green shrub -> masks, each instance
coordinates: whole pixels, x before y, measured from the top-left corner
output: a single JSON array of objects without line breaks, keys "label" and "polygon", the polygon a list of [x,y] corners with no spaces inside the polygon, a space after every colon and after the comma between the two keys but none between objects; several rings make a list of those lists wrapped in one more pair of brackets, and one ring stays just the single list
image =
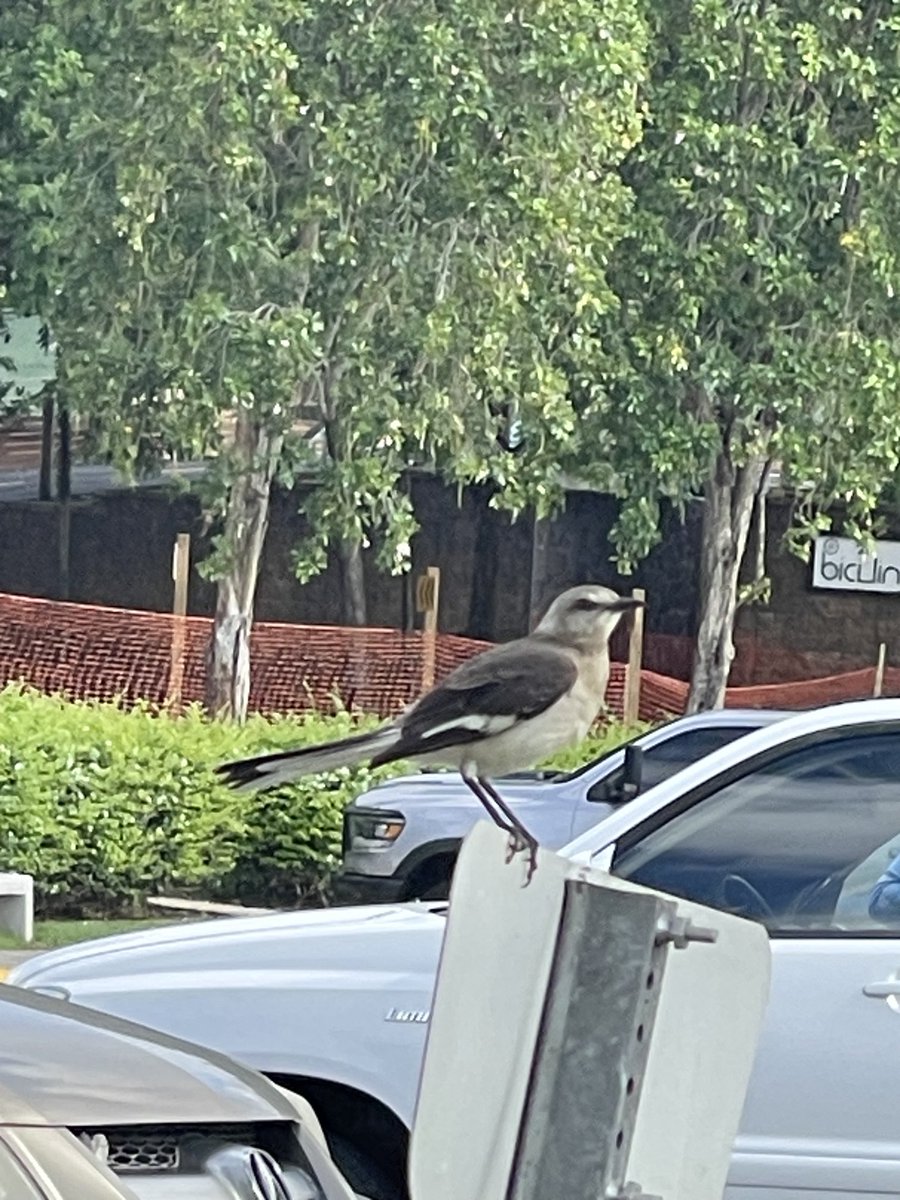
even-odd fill
[{"label": "green shrub", "polygon": [[[177,717],[156,714],[146,705],[125,710],[112,704],[71,702],[14,685],[0,690],[0,869],[26,871],[35,877],[37,910],[44,915],[88,915],[137,911],[146,895],[179,893],[258,903],[306,903],[324,899],[330,874],[339,861],[342,810],[350,800],[380,779],[409,769],[401,764],[374,772],[365,769],[342,770],[263,793],[234,794],[217,781],[213,766],[229,759],[338,737],[373,722],[345,715],[271,719],[255,716],[242,726],[209,722],[197,708]],[[611,749],[627,735],[623,727],[612,725],[552,761],[567,770]]]}]

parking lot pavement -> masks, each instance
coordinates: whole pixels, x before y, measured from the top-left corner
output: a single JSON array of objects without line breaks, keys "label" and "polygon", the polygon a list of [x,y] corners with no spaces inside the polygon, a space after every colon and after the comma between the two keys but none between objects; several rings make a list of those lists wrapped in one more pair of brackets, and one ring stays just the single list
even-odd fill
[{"label": "parking lot pavement", "polygon": [[4,980],[13,967],[40,952],[36,950],[0,950],[0,983]]}]

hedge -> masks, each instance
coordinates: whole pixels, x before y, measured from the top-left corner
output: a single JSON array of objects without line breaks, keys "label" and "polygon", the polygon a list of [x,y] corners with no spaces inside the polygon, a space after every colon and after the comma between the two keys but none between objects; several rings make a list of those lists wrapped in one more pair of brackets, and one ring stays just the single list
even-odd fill
[{"label": "hedge", "polygon": [[[176,717],[142,706],[126,709],[110,704],[69,701],[16,685],[0,689],[0,869],[28,872],[35,877],[36,906],[41,915],[88,915],[138,912],[146,895],[174,893],[253,903],[289,904],[323,902],[329,878],[339,861],[342,811],[346,804],[381,778],[410,769],[399,764],[372,773],[364,768],[334,772],[266,792],[238,795],[222,786],[212,768],[228,759],[341,736],[375,721],[345,713],[288,718],[251,717],[243,726],[211,722],[196,708]],[[572,768],[623,740],[625,728],[613,725],[577,749],[558,756],[553,765]]]}]

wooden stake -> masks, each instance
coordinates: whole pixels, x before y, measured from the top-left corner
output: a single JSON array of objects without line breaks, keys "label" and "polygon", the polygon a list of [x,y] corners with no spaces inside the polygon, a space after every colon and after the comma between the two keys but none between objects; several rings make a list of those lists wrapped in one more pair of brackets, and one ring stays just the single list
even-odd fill
[{"label": "wooden stake", "polygon": [[873,697],[881,697],[883,691],[883,687],[886,658],[886,644],[882,642],[879,646],[873,689]]},{"label": "wooden stake", "polygon": [[181,709],[185,661],[186,621],[190,564],[190,534],[178,534],[173,550],[172,576],[174,584],[173,607],[173,617],[170,672],[167,694],[167,704],[177,711]]},{"label": "wooden stake", "polygon": [[[633,725],[638,721],[639,712],[644,623],[644,607],[638,607],[633,613],[629,642],[629,654],[624,693],[623,718],[626,725]],[[645,590],[636,587],[632,592],[633,598],[643,602],[645,598]]]},{"label": "wooden stake", "polygon": [[436,567],[428,567],[423,575],[418,578],[416,592],[416,603],[417,611],[424,613],[423,632],[422,678],[421,683],[423,693],[431,688],[435,682],[436,660],[436,639],[438,619],[440,584],[440,569]]}]

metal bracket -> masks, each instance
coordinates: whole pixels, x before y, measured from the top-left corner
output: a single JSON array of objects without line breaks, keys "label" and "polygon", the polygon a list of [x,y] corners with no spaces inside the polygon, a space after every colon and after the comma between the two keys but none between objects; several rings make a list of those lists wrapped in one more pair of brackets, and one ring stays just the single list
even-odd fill
[{"label": "metal bracket", "polygon": [[558,1193],[560,1180],[565,1180],[565,1194],[573,1200],[614,1197],[624,1200],[654,1200],[626,1182],[626,1173],[669,945],[657,935],[677,913],[676,903],[660,896],[608,889],[586,880],[569,880],[566,887],[552,974],[554,985],[549,991],[541,1020],[527,1104],[522,1118],[513,1175],[505,1200],[538,1200]]},{"label": "metal bracket", "polygon": [[658,946],[671,943],[676,949],[684,949],[692,942],[712,944],[718,940],[718,931],[713,929],[694,925],[690,918],[674,915],[662,918],[658,923],[655,944]]}]

